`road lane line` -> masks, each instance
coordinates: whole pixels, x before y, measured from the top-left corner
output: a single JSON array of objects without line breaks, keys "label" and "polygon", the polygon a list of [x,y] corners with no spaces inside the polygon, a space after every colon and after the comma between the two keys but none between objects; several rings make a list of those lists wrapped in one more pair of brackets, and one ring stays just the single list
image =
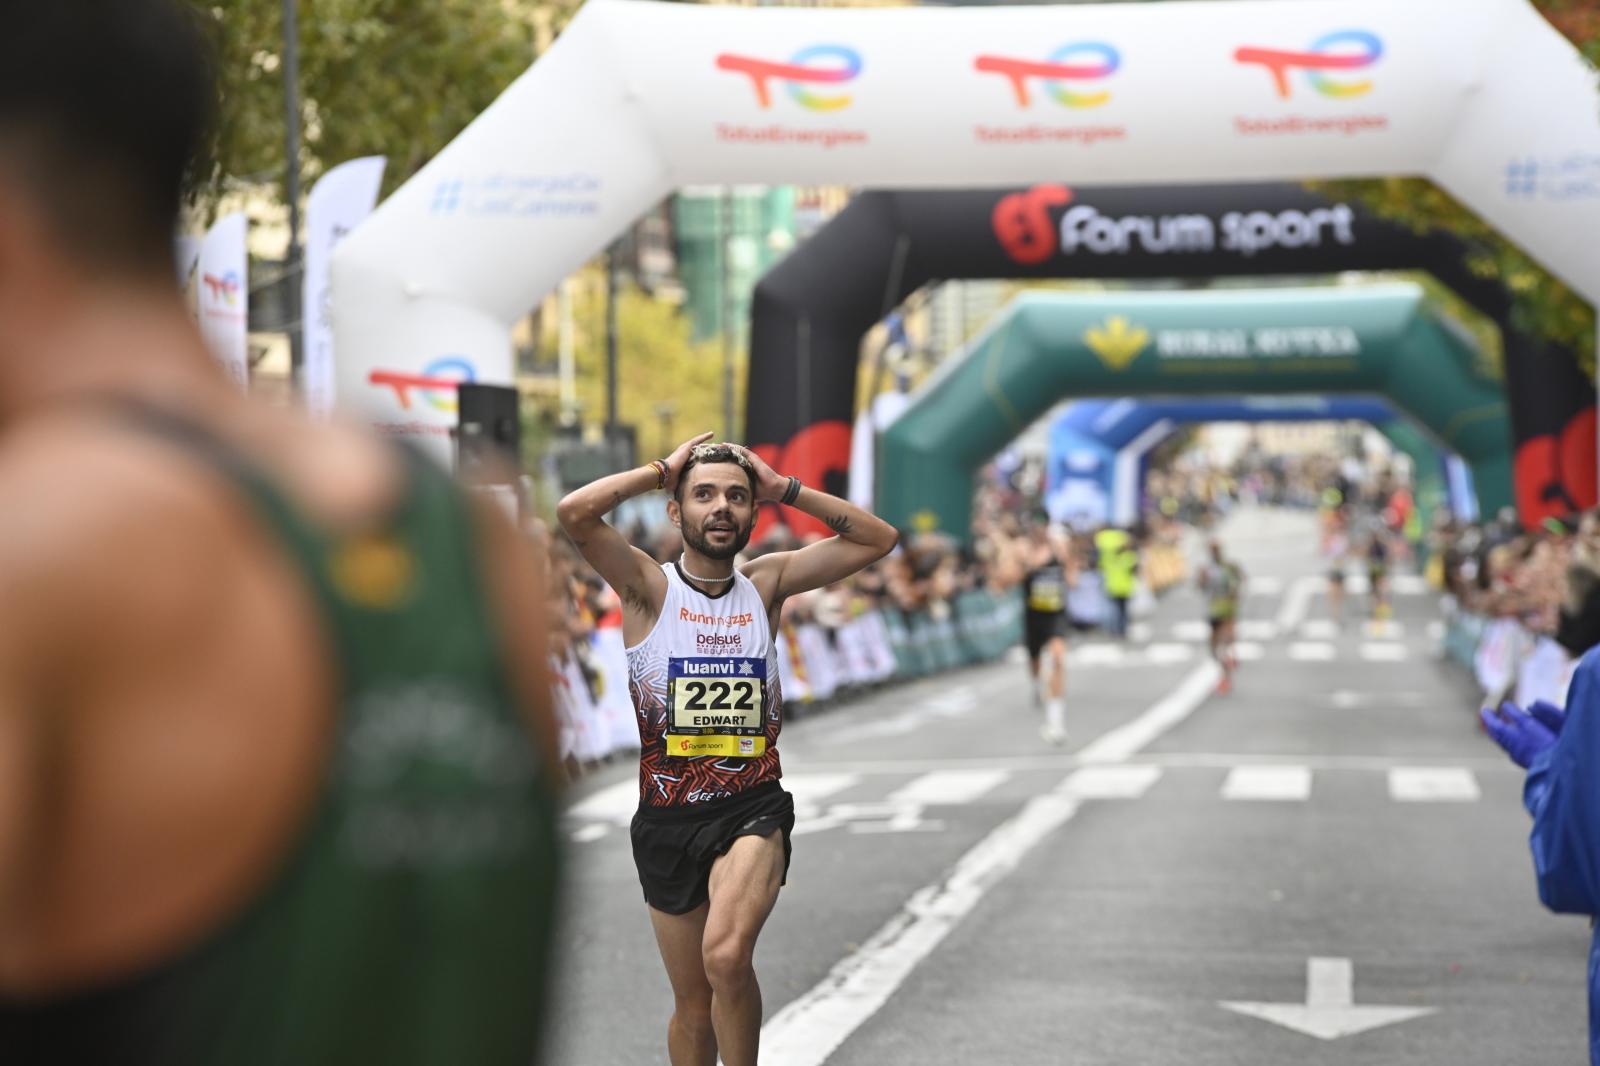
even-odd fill
[{"label": "road lane line", "polygon": [[1011,776],[1009,771],[985,768],[935,771],[917,777],[887,797],[888,803],[926,806],[939,804],[946,805],[958,805],[971,802],[994,788]]},{"label": "road lane line", "polygon": [[[889,1000],[904,980],[978,904],[987,891],[1006,877],[1032,849],[1075,815],[1083,800],[1069,792],[1075,775],[1063,780],[1053,791],[1031,798],[1018,814],[1000,825],[960,858],[944,876],[914,893],[903,908],[852,954],[836,964],[826,977],[809,991],[782,1008],[761,1030],[761,1061],[768,1066],[822,1066],[839,1046]],[[1221,671],[1209,661],[1197,667],[1171,692],[1133,721],[1097,739],[1078,755],[1082,760],[1104,764],[1121,763],[1193,712],[1213,690]]]}]

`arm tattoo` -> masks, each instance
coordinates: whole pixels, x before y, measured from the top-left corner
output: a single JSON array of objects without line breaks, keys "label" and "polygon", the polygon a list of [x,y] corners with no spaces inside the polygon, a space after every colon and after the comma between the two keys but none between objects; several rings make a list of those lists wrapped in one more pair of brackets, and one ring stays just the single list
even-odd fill
[{"label": "arm tattoo", "polygon": [[626,498],[622,492],[618,491],[614,491],[612,495],[612,500],[608,512],[617,508]]},{"label": "arm tattoo", "polygon": [[846,515],[838,515],[826,519],[825,522],[838,536],[848,536],[852,529],[852,524]]}]

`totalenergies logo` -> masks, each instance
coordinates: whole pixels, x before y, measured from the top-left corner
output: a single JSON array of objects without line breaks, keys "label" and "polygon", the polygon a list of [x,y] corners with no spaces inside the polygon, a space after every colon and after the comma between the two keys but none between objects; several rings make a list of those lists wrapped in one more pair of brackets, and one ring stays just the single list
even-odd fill
[{"label": "totalenergies logo", "polygon": [[839,85],[852,81],[862,70],[862,61],[859,52],[841,45],[817,44],[800,50],[786,63],[727,53],[718,55],[715,62],[718,69],[746,75],[750,78],[759,104],[764,109],[771,107],[771,82],[775,79],[784,83],[790,96],[801,105],[814,111],[837,111],[850,105],[852,98],[849,94],[819,94],[808,91],[808,86]]},{"label": "totalenergies logo", "polygon": [[431,363],[419,374],[374,369],[369,375],[369,383],[376,386],[392,388],[402,410],[410,410],[412,390],[420,391],[425,402],[438,411],[454,414],[458,408],[456,395],[458,386],[477,380],[474,365],[464,357],[451,355],[440,358]]},{"label": "totalenergies logo", "polygon": [[212,301],[232,307],[237,304],[241,287],[240,278],[236,272],[230,271],[220,276],[209,273],[202,274],[202,282]]},{"label": "totalenergies logo", "polygon": [[1336,98],[1350,98],[1364,95],[1373,88],[1372,79],[1342,81],[1325,76],[1325,72],[1362,70],[1376,63],[1383,55],[1383,43],[1377,35],[1363,30],[1341,30],[1326,34],[1314,41],[1309,51],[1291,51],[1254,47],[1242,47],[1236,50],[1234,58],[1238,63],[1263,65],[1270,72],[1280,98],[1287,99],[1291,96],[1289,73],[1296,68],[1305,71],[1311,86],[1323,95]]},{"label": "totalenergies logo", "polygon": [[974,66],[980,72],[1000,74],[1009,80],[1019,107],[1026,108],[1032,104],[1027,81],[1032,78],[1041,79],[1046,93],[1058,103],[1069,108],[1090,108],[1105,104],[1111,97],[1110,91],[1074,92],[1064,82],[1096,80],[1110,76],[1120,67],[1120,53],[1110,45],[1098,42],[1076,42],[1063,45],[1043,61],[983,54],[975,59]]}]

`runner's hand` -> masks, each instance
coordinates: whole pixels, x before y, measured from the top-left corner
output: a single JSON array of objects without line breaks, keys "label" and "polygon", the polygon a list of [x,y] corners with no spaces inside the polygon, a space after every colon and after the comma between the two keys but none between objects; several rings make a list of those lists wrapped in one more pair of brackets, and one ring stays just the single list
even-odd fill
[{"label": "runner's hand", "polygon": [[711,438],[714,434],[708,431],[683,442],[664,460],[668,467],[665,486],[665,491],[669,496],[675,494],[679,478],[693,449]]},{"label": "runner's hand", "polygon": [[756,497],[758,502],[776,502],[781,500],[789,486],[788,476],[778,475],[770,466],[751,450],[739,445],[730,444],[726,446],[737,449],[750,463],[756,475]]}]

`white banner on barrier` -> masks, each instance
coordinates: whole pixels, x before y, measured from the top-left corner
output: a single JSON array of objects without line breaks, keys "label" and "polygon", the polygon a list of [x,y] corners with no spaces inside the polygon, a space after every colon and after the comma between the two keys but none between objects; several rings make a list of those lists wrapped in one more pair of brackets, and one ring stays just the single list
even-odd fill
[{"label": "white banner on barrier", "polygon": [[329,269],[334,246],[371,213],[376,203],[385,165],[383,156],[354,159],[330,170],[319,179],[308,197],[302,298],[303,344],[302,386],[307,410],[315,416],[328,416],[335,402],[334,338],[329,315]]},{"label": "white banner on barrier", "polygon": [[197,301],[199,330],[213,355],[241,389],[248,389],[248,282],[247,219],[243,213],[232,213],[218,220],[205,235],[198,257]]}]

